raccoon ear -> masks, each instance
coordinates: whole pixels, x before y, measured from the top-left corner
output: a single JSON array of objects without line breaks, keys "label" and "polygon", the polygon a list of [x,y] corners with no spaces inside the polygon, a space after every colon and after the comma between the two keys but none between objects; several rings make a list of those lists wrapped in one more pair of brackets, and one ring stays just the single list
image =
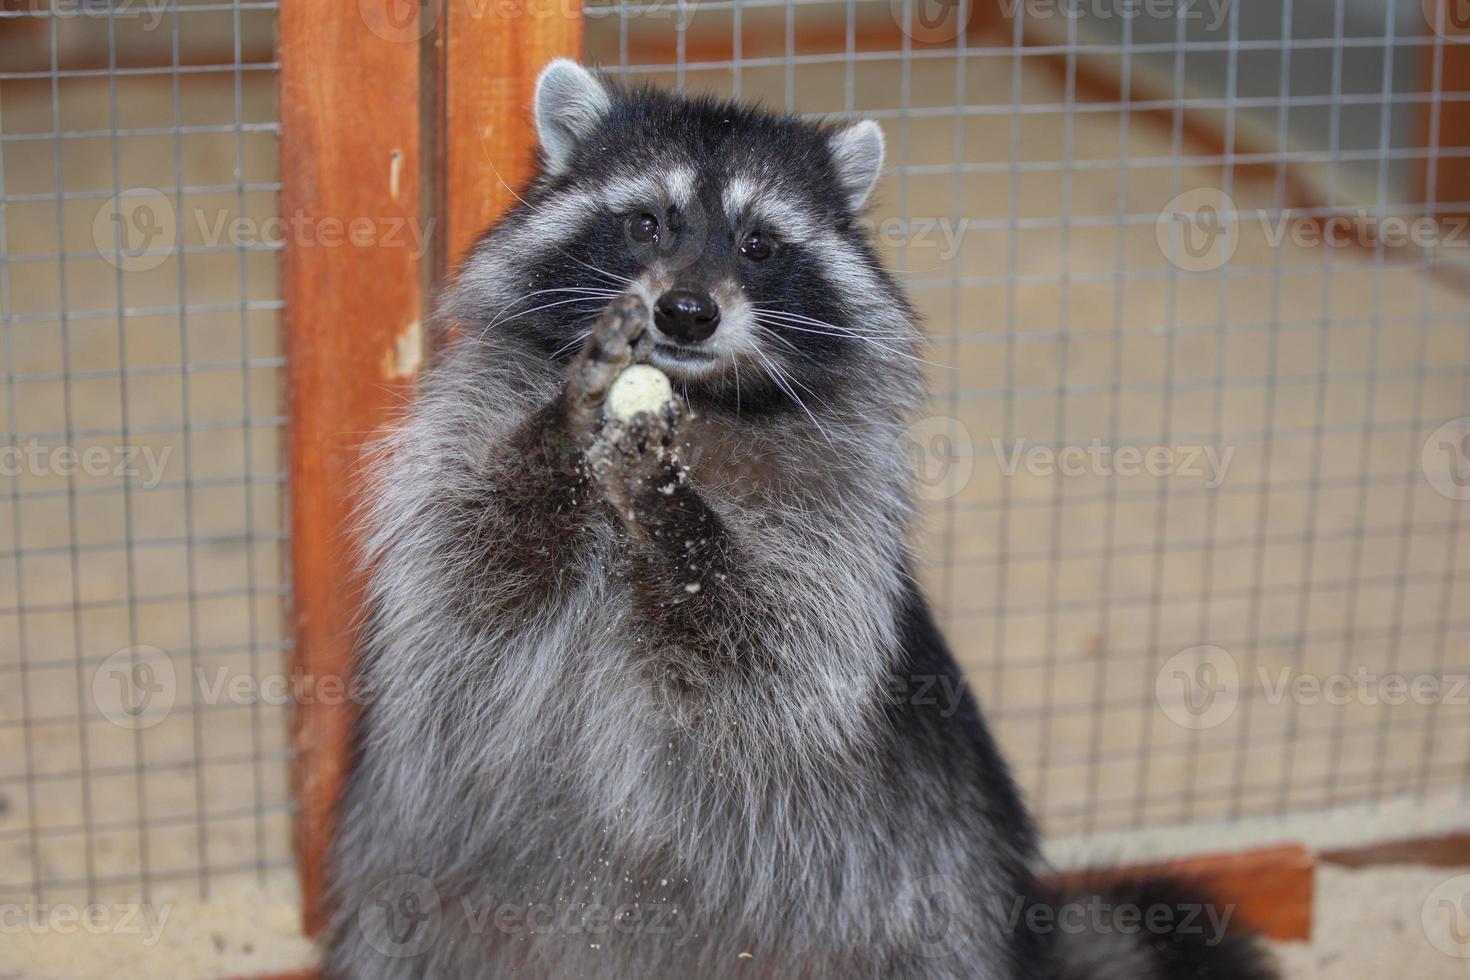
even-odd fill
[{"label": "raccoon ear", "polygon": [[578,143],[592,133],[611,107],[611,98],[607,90],[591,72],[569,59],[559,58],[548,63],[537,78],[534,97],[534,117],[538,138],[545,160],[546,170],[553,175],[563,172],[568,165]]},{"label": "raccoon ear", "polygon": [[862,208],[878,179],[882,170],[885,142],[881,128],[874,120],[864,120],[834,132],[828,140],[840,184],[847,194],[849,206],[855,211]]}]

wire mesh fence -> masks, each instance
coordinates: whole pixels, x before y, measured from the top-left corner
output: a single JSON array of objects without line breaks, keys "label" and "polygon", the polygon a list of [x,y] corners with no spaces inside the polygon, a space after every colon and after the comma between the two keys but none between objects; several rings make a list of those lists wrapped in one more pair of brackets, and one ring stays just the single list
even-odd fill
[{"label": "wire mesh fence", "polygon": [[1049,833],[1067,833],[1288,812],[1468,785],[1466,498],[1470,364],[1460,172],[1466,135],[1445,120],[1466,95],[1443,82],[1460,40],[1434,3],[925,3],[906,0],[714,0],[692,4],[600,4],[587,8],[586,56],[627,79],[731,94],[821,118],[876,117],[887,134],[890,159],[869,223],[879,248],[904,276],[931,335],[932,412],[910,432],[927,518],[921,542],[927,583],[952,643]]},{"label": "wire mesh fence", "polygon": [[3,325],[3,477],[0,536],[0,901],[147,900],[160,883],[206,896],[222,875],[266,873],[289,862],[283,561],[281,428],[276,243],[254,232],[275,212],[277,195],[274,3],[68,3],[0,4],[0,321]]}]

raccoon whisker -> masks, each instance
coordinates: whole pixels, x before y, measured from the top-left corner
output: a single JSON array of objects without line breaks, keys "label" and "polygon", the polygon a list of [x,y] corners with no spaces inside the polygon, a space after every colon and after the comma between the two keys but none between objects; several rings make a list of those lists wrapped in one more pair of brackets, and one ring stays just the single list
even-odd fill
[{"label": "raccoon whisker", "polygon": [[600,268],[575,257],[561,249],[557,248],[558,253],[589,270],[602,276],[614,283],[624,287],[632,286],[635,281],[631,278],[619,276],[607,270]]},{"label": "raccoon whisker", "polygon": [[[885,341],[899,341],[907,339],[896,335],[870,334],[838,328],[828,329],[807,325],[801,321],[795,321],[767,313],[759,313],[767,322],[786,328],[804,332],[865,342],[880,346]],[[894,353],[904,353],[895,349]]]},{"label": "raccoon whisker", "polygon": [[[806,315],[760,303],[753,303],[752,306],[760,312],[796,320],[814,325],[853,332],[857,332],[852,328],[836,324]],[[899,332],[889,330],[879,335],[894,336],[907,336]]]},{"label": "raccoon whisker", "polygon": [[554,361],[564,354],[573,349],[586,340],[592,334],[592,328],[589,328],[578,333],[571,341],[559,348],[550,355],[550,359]]},{"label": "raccoon whisker", "polygon": [[[634,285],[631,278],[621,277],[583,261],[568,253],[559,247],[555,247],[555,251],[574,262],[588,269],[605,277],[616,284],[624,287]],[[533,205],[503,178],[493,162],[488,159],[489,155],[486,151],[487,161],[497,181],[523,206],[528,210],[534,213],[543,215],[547,213],[542,209]]]},{"label": "raccoon whisker", "polygon": [[798,386],[809,395],[814,398],[819,398],[816,392],[794,375],[786,372],[782,368],[781,373],[789,383]]},{"label": "raccoon whisker", "polygon": [[900,339],[911,339],[911,335],[896,332],[868,331],[859,331],[848,326],[841,326],[821,320],[817,320],[780,310],[756,310],[760,315],[773,320],[810,326],[824,331],[860,339],[886,339],[886,341],[900,341]]},{"label": "raccoon whisker", "polygon": [[739,421],[741,404],[740,395],[739,358],[734,358],[732,363],[734,374],[734,381],[736,408],[735,413],[737,421]]},{"label": "raccoon whisker", "polygon": [[813,363],[820,363],[818,359],[813,356],[808,352],[804,351],[793,341],[788,337],[784,336],[776,329],[776,325],[757,320],[755,325],[773,340],[783,345],[791,354]]},{"label": "raccoon whisker", "polygon": [[519,312],[502,320],[495,321],[487,325],[486,331],[502,323],[507,323],[526,315],[552,308],[572,304],[581,303],[585,304],[594,302],[601,303],[601,298],[592,299],[581,297],[560,300]]},{"label": "raccoon whisker", "polygon": [[[543,215],[547,212],[533,205],[511,185],[505,180],[491,159],[488,150],[482,147],[486,157],[486,161],[495,177],[502,187],[507,191],[523,206],[534,213]],[[632,280],[616,276],[604,270],[599,269],[568,254],[559,247],[556,251],[575,262],[625,285],[632,285]]]},{"label": "raccoon whisker", "polygon": [[563,287],[550,287],[533,291],[517,297],[500,309],[501,313],[512,308],[519,303],[538,295],[558,293],[573,293],[590,296],[603,297],[620,295],[617,291],[601,286],[567,286]]},{"label": "raccoon whisker", "polygon": [[779,331],[779,323],[768,323],[764,320],[756,320],[756,326],[767,336],[780,344],[792,353],[812,363],[820,363],[808,351],[804,351],[795,341]]},{"label": "raccoon whisker", "polygon": [[883,351],[915,362],[937,367],[944,366],[885,344],[871,335],[848,331],[828,331],[804,326],[773,316],[768,312],[754,311],[754,316],[759,320],[762,316],[771,317],[769,324],[796,331],[865,342]]},{"label": "raccoon whisker", "polygon": [[621,293],[603,288],[581,287],[554,287],[534,291],[518,297],[500,309],[490,321],[489,326],[493,326],[499,322],[499,318],[518,304],[538,295],[557,293],[573,293],[590,298],[611,299],[618,297]]},{"label": "raccoon whisker", "polygon": [[873,337],[860,334],[828,331],[807,327],[777,319],[762,322],[765,327],[774,328],[856,341],[866,343],[882,351],[920,363],[931,363],[921,358],[890,346]]},{"label": "raccoon whisker", "polygon": [[586,295],[602,297],[616,297],[622,294],[618,291],[599,286],[572,286],[568,287],[551,287],[534,291],[521,297],[518,301],[537,295],[556,293],[576,293]]},{"label": "raccoon whisker", "polygon": [[790,378],[774,363],[756,348],[755,354],[762,362],[770,374],[772,380],[809,418],[817,430],[835,450],[837,444],[802,399],[797,395],[787,382]]},{"label": "raccoon whisker", "polygon": [[789,312],[770,309],[756,309],[755,314],[780,321],[809,325],[816,328],[825,328],[837,335],[847,336],[856,339],[911,340],[911,335],[893,332],[865,332]]}]

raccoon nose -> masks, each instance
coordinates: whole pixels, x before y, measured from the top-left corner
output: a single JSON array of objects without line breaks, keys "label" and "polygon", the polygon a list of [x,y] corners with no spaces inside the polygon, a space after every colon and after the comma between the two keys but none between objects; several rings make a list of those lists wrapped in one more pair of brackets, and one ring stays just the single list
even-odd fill
[{"label": "raccoon nose", "polygon": [[685,289],[672,289],[661,295],[655,305],[654,316],[655,324],[662,333],[680,342],[695,343],[708,339],[715,331],[720,318],[719,308],[713,298],[706,293]]}]

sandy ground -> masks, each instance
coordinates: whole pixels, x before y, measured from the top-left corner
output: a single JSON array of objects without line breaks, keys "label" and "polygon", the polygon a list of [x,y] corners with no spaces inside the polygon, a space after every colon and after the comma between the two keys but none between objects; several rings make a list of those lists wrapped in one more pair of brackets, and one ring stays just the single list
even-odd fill
[{"label": "sandy ground", "polygon": [[1434,946],[1428,938],[1432,933],[1443,945],[1449,932],[1447,912],[1433,905],[1443,884],[1463,872],[1407,867],[1393,867],[1361,872],[1326,867],[1318,873],[1314,941],[1275,945],[1284,974],[1291,980],[1379,980],[1390,977],[1421,978],[1425,980],[1459,980],[1470,972],[1466,957],[1470,954],[1464,943],[1447,946],[1459,953],[1454,957]]},{"label": "sandy ground", "polygon": [[281,874],[260,885],[248,879],[235,879],[205,902],[193,890],[162,887],[149,907],[141,908],[129,904],[105,905],[97,921],[114,927],[92,931],[80,925],[79,913],[70,913],[68,905],[39,907],[7,929],[0,951],[0,977],[34,980],[112,980],[120,977],[165,980],[202,980],[206,978],[275,976],[313,964],[316,955],[311,943],[300,935],[299,904],[293,875]]},{"label": "sandy ground", "polygon": [[[313,963],[313,950],[296,932],[296,909],[290,881],[282,879],[263,889],[239,884],[207,903],[188,894],[164,898],[150,917],[139,917],[136,931],[91,934],[82,930],[9,932],[0,954],[0,976],[38,980],[111,980],[119,976],[182,980],[239,975],[264,976]],[[1417,980],[1458,980],[1466,975],[1466,949],[1453,943],[1446,911],[1435,904],[1447,883],[1462,872],[1436,868],[1390,867],[1358,872],[1324,866],[1318,873],[1314,939],[1308,943],[1277,943],[1273,947],[1286,980],[1382,980],[1387,977],[1413,977]]]},{"label": "sandy ground", "polygon": [[[1273,245],[1259,224],[1248,224],[1224,273],[1189,275],[1168,264],[1153,219],[1178,191],[1221,185],[1219,168],[1179,160],[1168,132],[1111,111],[1051,111],[1067,95],[1053,72],[1027,63],[1015,90],[1009,58],[971,58],[961,80],[950,60],[864,63],[853,104],[883,118],[895,171],[880,185],[872,219],[896,239],[882,248],[909,277],[933,338],[935,405],[911,446],[925,486],[924,576],[953,643],[1049,833],[1078,834],[1317,809],[1409,791],[1461,787],[1470,761],[1464,706],[1273,699],[1262,677],[1466,673],[1470,581],[1454,563],[1470,542],[1462,504],[1435,491],[1419,468],[1421,446],[1440,422],[1465,415],[1470,343],[1462,285],[1359,250]],[[0,902],[134,902],[146,883],[175,909],[163,942],[128,953],[106,941],[23,936],[0,951],[29,976],[115,975],[119,963],[158,978],[277,968],[307,955],[293,932],[284,708],[243,697],[202,697],[196,677],[258,683],[281,672],[283,570],[275,254],[267,249],[189,254],[183,265],[186,300],[218,306],[179,322],[179,257],[122,277],[99,259],[33,257],[94,250],[95,219],[113,186],[111,140],[82,138],[63,144],[63,186],[96,195],[64,205],[59,240],[53,200],[8,204],[3,311],[12,317],[0,414],[12,434],[55,444],[69,425],[76,445],[117,445],[124,408],[133,443],[169,453],[162,484],[148,491],[111,476],[78,478],[75,510],[57,472],[24,474],[0,498],[0,798]],[[1285,954],[1295,977],[1464,976],[1463,963],[1440,956],[1413,928],[1432,874],[1323,872],[1320,942]],[[273,134],[190,134],[177,149],[191,193],[176,214],[179,240],[199,246],[220,215],[270,216],[275,192],[234,188],[277,180]],[[1215,491],[1179,466],[1169,475],[1006,473],[1002,457],[1018,438],[1032,448],[1120,445],[1234,453]],[[1220,647],[1237,676],[1227,713],[1201,726],[1173,709],[1158,681],[1172,655],[1204,644]],[[173,709],[142,730],[117,724],[107,659],[139,644],[164,651],[177,688]],[[175,146],[170,136],[135,136],[119,146],[119,186],[173,191]],[[5,143],[4,194],[43,195],[54,189],[51,141]],[[51,128],[49,86],[0,84],[0,128],[9,135]],[[121,83],[122,126],[167,126],[173,103],[166,81],[137,77]],[[108,129],[106,83],[74,78],[62,86],[62,129]],[[793,73],[796,108],[824,113],[843,109],[842,67],[802,64]],[[181,114],[192,125],[233,119],[231,79],[197,76],[183,91]],[[275,119],[273,78],[250,75],[241,92],[246,122]],[[743,93],[783,104],[785,70],[748,68]],[[1241,209],[1277,204],[1273,186],[1240,182],[1228,188]],[[728,89],[728,73],[690,71],[690,87]],[[616,36],[592,30],[588,48],[615,62]],[[73,316],[64,345],[56,314],[63,298]],[[113,315],[120,298],[132,310],[121,338]],[[956,125],[955,90],[974,111]],[[975,172],[955,176],[956,149]]]}]

